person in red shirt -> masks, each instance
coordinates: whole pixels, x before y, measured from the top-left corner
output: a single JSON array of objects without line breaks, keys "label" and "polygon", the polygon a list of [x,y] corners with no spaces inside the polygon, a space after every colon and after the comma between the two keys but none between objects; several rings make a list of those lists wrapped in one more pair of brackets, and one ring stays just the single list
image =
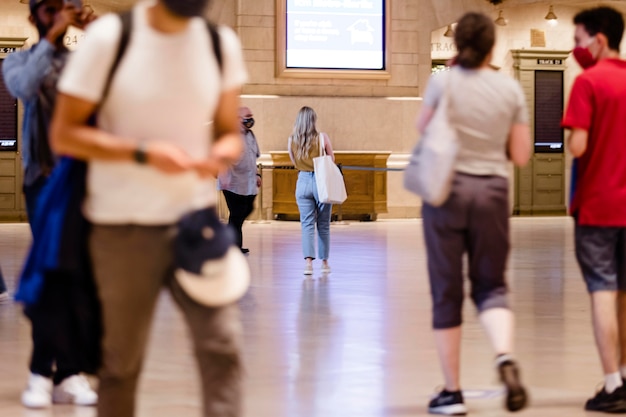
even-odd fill
[{"label": "person in red shirt", "polygon": [[610,7],[598,7],[580,12],[574,17],[576,47],[572,53],[584,70],[575,80],[562,126],[571,130],[568,141],[568,148],[576,159],[576,178],[570,210],[575,219],[576,256],[590,295],[595,340],[605,377],[605,385],[595,396],[587,401],[584,409],[614,413],[626,413],[626,387],[622,384],[626,374],[626,161],[626,76],[626,61],[619,59],[619,47],[624,30],[624,19],[620,13]]}]

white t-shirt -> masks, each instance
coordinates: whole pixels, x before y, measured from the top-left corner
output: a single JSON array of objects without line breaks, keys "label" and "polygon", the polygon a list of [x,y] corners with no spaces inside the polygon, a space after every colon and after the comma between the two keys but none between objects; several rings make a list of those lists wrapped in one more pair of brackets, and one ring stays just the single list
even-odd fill
[{"label": "white t-shirt", "polygon": [[[98,112],[98,127],[134,142],[139,140],[148,143],[154,140],[173,142],[194,158],[203,159],[209,155],[212,138],[212,121],[222,92],[240,87],[246,80],[247,75],[238,38],[230,28],[219,27],[223,67],[221,74],[205,21],[200,18],[192,19],[187,29],[180,33],[166,34],[156,31],[147,22],[147,10],[154,2],[140,2],[134,9],[132,31],[129,44],[116,71],[104,104]],[[202,179],[194,172],[173,175],[133,162],[89,160],[85,214],[93,222],[99,224],[140,224],[149,225],[172,224],[188,211],[216,204],[216,185],[213,179]],[[122,22],[117,15],[105,15],[89,26],[82,47],[70,57],[59,84],[59,89],[62,93],[94,103],[100,102],[106,79],[118,48]]]}]

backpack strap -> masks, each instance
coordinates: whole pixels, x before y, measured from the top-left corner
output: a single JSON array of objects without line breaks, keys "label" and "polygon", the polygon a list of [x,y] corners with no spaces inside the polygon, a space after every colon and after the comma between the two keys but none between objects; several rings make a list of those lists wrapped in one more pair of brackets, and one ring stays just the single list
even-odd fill
[{"label": "backpack strap", "polygon": [[[117,51],[106,80],[101,101],[102,104],[107,96],[115,73],[127,49],[132,31],[133,23],[133,14],[131,10],[120,13],[119,15],[122,25],[122,29]],[[207,20],[207,28],[210,35],[213,51],[219,66],[220,72],[223,70],[223,61],[221,44],[219,34],[215,25]]]},{"label": "backpack strap", "polygon": [[122,29],[117,51],[113,62],[106,80],[101,100],[100,102],[103,103],[108,95],[114,75],[117,69],[128,46],[130,40],[130,36],[132,31],[133,21],[132,16],[133,18],[132,10],[131,10],[120,13],[119,15],[122,25]]},{"label": "backpack strap", "polygon": [[207,28],[209,32],[211,39],[213,50],[215,56],[221,73],[223,70],[223,60],[221,44],[219,34],[215,25],[211,22],[207,20]]}]

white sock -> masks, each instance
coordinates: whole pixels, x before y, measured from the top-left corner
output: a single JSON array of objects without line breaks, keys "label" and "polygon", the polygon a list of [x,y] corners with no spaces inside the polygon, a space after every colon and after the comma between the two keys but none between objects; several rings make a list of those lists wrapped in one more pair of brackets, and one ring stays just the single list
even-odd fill
[{"label": "white sock", "polygon": [[614,372],[616,373],[606,374],[605,377],[605,391],[609,394],[613,392],[618,388],[622,386],[622,380],[621,376],[619,372]]},{"label": "white sock", "polygon": [[491,343],[492,347],[496,354],[500,354],[513,352],[513,329],[514,323],[513,314],[510,309],[502,308],[491,308],[480,313],[479,318],[482,325],[486,332]]},{"label": "white sock", "polygon": [[495,362],[496,368],[500,366],[503,363],[507,361],[513,361],[513,356],[510,354],[501,354],[497,356]]},{"label": "white sock", "polygon": [[621,365],[619,369],[620,369],[620,374],[622,378],[622,379],[626,379],[626,365]]}]

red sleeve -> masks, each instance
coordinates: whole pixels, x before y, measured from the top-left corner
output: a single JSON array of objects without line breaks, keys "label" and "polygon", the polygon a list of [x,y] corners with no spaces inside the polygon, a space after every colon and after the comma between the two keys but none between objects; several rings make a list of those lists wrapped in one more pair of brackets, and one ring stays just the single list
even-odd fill
[{"label": "red sleeve", "polygon": [[579,76],[575,81],[570,94],[569,101],[561,126],[565,128],[579,128],[588,131],[590,130],[593,111],[593,92],[591,84],[587,78]]}]

